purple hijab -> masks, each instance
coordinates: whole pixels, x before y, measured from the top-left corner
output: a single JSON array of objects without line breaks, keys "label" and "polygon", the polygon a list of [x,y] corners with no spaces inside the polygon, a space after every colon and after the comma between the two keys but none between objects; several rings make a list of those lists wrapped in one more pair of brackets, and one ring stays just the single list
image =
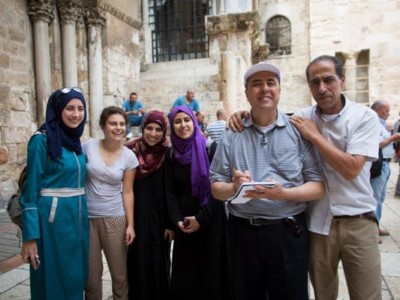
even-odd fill
[{"label": "purple hijab", "polygon": [[[169,119],[171,128],[171,143],[172,145],[174,158],[182,165],[191,164],[191,172],[192,196],[198,198],[202,206],[208,203],[210,192],[209,169],[209,162],[206,148],[205,139],[202,135],[196,119],[191,109],[184,105],[173,108],[169,115]],[[178,137],[175,133],[173,125],[176,114],[180,112],[186,113],[192,120],[194,125],[194,131],[192,136],[188,139],[184,140]]]}]

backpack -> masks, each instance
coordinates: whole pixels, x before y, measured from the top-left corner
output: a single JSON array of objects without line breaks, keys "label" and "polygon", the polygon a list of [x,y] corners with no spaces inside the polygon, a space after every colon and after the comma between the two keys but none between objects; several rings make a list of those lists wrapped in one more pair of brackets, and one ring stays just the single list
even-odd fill
[{"label": "backpack", "polygon": [[[22,193],[23,188],[26,182],[27,176],[27,166],[24,166],[24,167],[21,172],[18,181],[18,189],[16,193],[12,195],[7,204],[6,210],[12,222],[18,226],[21,231],[22,229],[22,208],[20,204],[20,200]],[[33,134],[46,134],[45,130],[41,131],[37,131]],[[17,233],[18,237],[19,233]]]},{"label": "backpack", "polygon": [[25,166],[22,170],[19,177],[18,182],[18,189],[16,193],[12,195],[12,196],[9,200],[7,206],[7,212],[12,222],[17,225],[21,230],[22,228],[22,208],[19,201],[22,194],[22,190],[24,185],[25,185],[27,176],[27,166]]}]

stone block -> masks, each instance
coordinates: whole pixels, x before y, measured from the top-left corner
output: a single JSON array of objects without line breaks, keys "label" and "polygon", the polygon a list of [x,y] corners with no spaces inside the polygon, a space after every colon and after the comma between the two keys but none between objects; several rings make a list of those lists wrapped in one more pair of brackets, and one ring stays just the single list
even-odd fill
[{"label": "stone block", "polygon": [[6,127],[4,125],[1,129],[4,139],[4,143],[7,144],[21,143],[26,142],[27,129],[26,128],[18,127]]},{"label": "stone block", "polygon": [[9,33],[9,39],[12,40],[22,43],[26,42],[25,41],[26,36],[26,32],[18,28],[10,28]]},{"label": "stone block", "polygon": [[11,65],[11,60],[10,56],[4,53],[3,53],[1,54],[0,55],[0,67],[2,68],[9,69]]},{"label": "stone block", "polygon": [[18,127],[29,128],[30,124],[30,116],[28,112],[24,111],[10,111],[10,118],[11,126]]},{"label": "stone block", "polygon": [[0,164],[5,164],[8,160],[8,151],[6,149],[2,148],[0,148]]}]

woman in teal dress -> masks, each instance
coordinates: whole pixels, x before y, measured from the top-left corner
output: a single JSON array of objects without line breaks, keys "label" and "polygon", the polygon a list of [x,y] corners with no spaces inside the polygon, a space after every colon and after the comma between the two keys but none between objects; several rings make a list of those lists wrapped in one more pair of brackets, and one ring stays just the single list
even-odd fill
[{"label": "woman in teal dress", "polygon": [[86,119],[86,104],[82,92],[77,88],[65,88],[55,91],[49,98],[46,111],[46,121],[31,138],[28,144],[27,167],[27,179],[20,201],[23,210],[22,215],[23,224],[22,231],[23,243],[21,253],[22,259],[26,262],[30,262],[30,284],[32,300],[63,299],[83,299],[85,283],[88,270],[88,220],[84,188],[86,177],[86,161],[81,148],[80,138],[83,132]]}]

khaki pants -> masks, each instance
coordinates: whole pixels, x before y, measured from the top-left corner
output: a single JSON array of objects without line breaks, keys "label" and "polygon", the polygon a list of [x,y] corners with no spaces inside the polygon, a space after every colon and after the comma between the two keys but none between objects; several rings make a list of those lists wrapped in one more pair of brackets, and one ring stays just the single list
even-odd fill
[{"label": "khaki pants", "polygon": [[380,255],[378,245],[378,226],[373,220],[362,218],[352,218],[347,219],[332,220],[329,236],[313,233],[310,232],[310,276],[314,289],[316,299],[331,300],[336,300],[338,296],[338,264],[341,259],[351,300],[377,300],[381,299],[381,276]]}]

